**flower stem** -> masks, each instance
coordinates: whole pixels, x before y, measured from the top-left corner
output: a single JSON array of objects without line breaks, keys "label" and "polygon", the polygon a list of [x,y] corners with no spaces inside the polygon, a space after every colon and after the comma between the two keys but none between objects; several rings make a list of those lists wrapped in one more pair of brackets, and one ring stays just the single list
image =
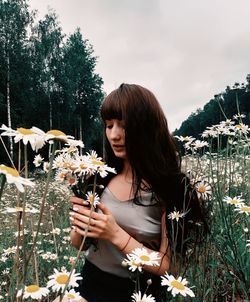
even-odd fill
[{"label": "flower stem", "polygon": [[[61,295],[60,298],[59,302],[61,302],[63,298],[65,292],[67,288],[70,281],[70,278],[77,263],[80,257],[82,249],[83,249],[84,244],[87,237],[87,235],[90,225],[92,212],[94,211],[94,201],[91,205],[90,212],[89,220],[88,221],[87,228],[85,229],[85,233],[84,235],[80,246],[75,260],[73,264],[72,265],[70,273],[68,278],[67,283],[66,283]],[[97,173],[96,173],[94,178],[93,191],[93,196],[95,195],[96,189]]]},{"label": "flower stem", "polygon": [[[38,222],[37,226],[37,230],[32,244],[31,249],[25,261],[25,267],[28,268],[27,267],[33,253],[37,240],[40,229],[41,223],[43,216],[45,206],[46,198],[49,186],[50,180],[51,182],[52,168],[52,164],[53,162],[56,149],[56,141],[54,141],[53,146],[53,147],[50,158],[50,163],[49,170],[47,176],[45,187],[41,203],[40,213]],[[27,271],[28,270],[26,269],[20,281],[21,282],[22,280],[24,284],[25,283]]]},{"label": "flower stem", "polygon": [[0,184],[1,182],[0,191],[0,202],[1,200],[2,195],[4,187],[4,186],[6,182],[6,178],[5,175],[1,174],[3,175],[0,175]]}]

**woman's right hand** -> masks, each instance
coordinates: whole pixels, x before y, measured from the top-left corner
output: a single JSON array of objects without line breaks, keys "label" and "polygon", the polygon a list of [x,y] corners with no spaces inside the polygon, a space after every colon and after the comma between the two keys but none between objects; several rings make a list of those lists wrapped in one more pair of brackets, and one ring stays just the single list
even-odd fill
[{"label": "woman's right hand", "polygon": [[[70,234],[71,241],[73,246],[79,249],[81,245],[83,236],[82,233],[85,230],[81,230],[78,225],[76,228],[76,224],[75,226],[73,216],[72,214],[74,214],[74,207],[76,206],[79,208],[89,208],[89,203],[81,198],[75,197],[76,196],[71,196],[70,198],[70,202],[72,205],[70,213],[70,221],[72,226],[72,230]],[[83,249],[84,250],[88,247],[84,246]]]}]

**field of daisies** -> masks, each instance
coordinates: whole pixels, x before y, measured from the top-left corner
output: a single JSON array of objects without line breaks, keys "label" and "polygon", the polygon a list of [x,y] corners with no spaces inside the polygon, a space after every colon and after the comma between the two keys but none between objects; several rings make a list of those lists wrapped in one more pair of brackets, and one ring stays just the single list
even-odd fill
[{"label": "field of daisies", "polygon": [[[16,167],[9,156],[9,165],[0,164],[0,301],[16,302],[27,301],[82,301],[77,289],[77,283],[81,278],[80,273],[84,260],[84,253],[73,248],[70,243],[71,226],[69,216],[70,208],[69,197],[74,194],[84,197],[89,203],[91,210],[95,210],[99,202],[99,197],[96,192],[97,176],[106,177],[108,173],[116,173],[112,167],[108,167],[94,151],[83,152],[84,148],[83,142],[75,139],[58,130],[44,131],[35,127],[29,129],[23,128],[12,129],[2,124],[0,138],[8,153],[3,137],[11,138],[18,145],[19,161]],[[197,140],[191,137],[176,137],[184,151],[182,170],[188,174],[206,210],[209,224],[209,233],[202,243],[187,251],[187,261],[179,267],[177,275],[166,274],[161,277],[165,297],[162,301],[250,301],[250,208],[249,200],[250,174],[250,152],[249,127],[244,124],[244,115],[237,114],[230,120],[226,120],[205,130],[202,135],[202,140]],[[140,290],[139,279],[145,265],[159,265],[159,256],[157,252],[151,253],[144,248],[138,248],[126,256],[121,264],[137,276],[136,290],[130,300],[136,302],[154,302],[156,298]],[[168,214],[167,219],[171,219],[172,224],[182,224],[186,213],[185,209]],[[48,152],[48,162],[38,152],[47,146]],[[27,148],[32,148],[33,158],[28,157]],[[148,288],[151,284],[151,280],[147,280]],[[84,235],[82,246],[86,239]],[[29,170],[32,162],[33,168]]]}]

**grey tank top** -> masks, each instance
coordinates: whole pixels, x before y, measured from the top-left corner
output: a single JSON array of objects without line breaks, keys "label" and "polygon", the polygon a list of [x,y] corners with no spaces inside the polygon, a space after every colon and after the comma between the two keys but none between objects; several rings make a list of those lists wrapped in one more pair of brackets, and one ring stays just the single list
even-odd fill
[{"label": "grey tank top", "polygon": [[[111,212],[115,218],[117,223],[127,232],[138,241],[150,248],[157,251],[159,250],[161,239],[161,224],[162,208],[156,205],[152,193],[145,193],[140,197],[140,203],[143,205],[138,205],[134,204],[132,199],[125,201],[121,201],[115,197],[108,187],[106,187],[101,197],[101,201]],[[128,269],[122,267],[121,263],[126,256],[121,252],[111,243],[105,240],[98,240],[98,244],[97,247],[91,246],[86,252],[86,258],[92,263],[102,270],[116,275],[122,277],[129,277]]]}]

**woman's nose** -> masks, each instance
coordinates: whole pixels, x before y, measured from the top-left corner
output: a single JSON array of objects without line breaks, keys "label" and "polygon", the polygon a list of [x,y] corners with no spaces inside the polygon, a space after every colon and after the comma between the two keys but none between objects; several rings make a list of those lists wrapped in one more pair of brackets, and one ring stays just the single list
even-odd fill
[{"label": "woman's nose", "polygon": [[114,126],[112,129],[111,134],[111,138],[114,139],[120,139],[122,137],[123,129],[120,128],[122,127]]}]

